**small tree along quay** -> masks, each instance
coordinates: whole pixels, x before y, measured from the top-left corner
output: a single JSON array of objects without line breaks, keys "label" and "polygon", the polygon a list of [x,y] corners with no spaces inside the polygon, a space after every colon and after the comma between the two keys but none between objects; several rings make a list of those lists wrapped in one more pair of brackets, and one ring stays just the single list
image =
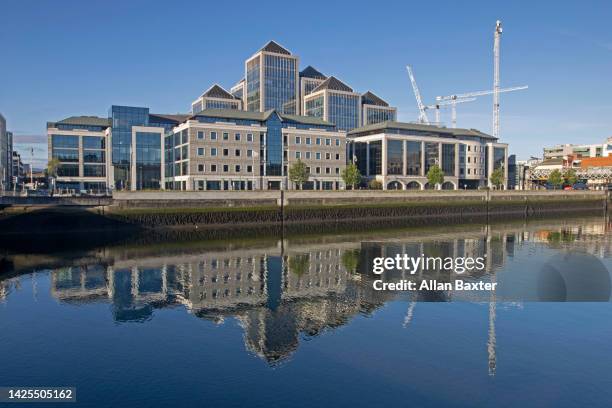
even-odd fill
[{"label": "small tree along quay", "polygon": [[341,175],[344,182],[346,186],[351,186],[353,190],[360,184],[361,180],[361,175],[358,168],[356,164],[352,163],[347,165],[343,171]]},{"label": "small tree along quay", "polygon": [[571,185],[573,186],[578,181],[575,169],[569,169],[565,171],[564,176],[564,177],[566,184]]},{"label": "small tree along quay", "polygon": [[434,188],[438,185],[442,185],[444,181],[444,174],[441,168],[437,165],[433,165],[429,170],[427,173],[428,184]]},{"label": "small tree along quay", "polygon": [[504,184],[504,171],[503,167],[499,167],[493,171],[490,177],[491,184],[497,188],[498,188]]},{"label": "small tree along quay", "polygon": [[308,181],[309,175],[306,164],[299,159],[289,169],[289,180],[299,186],[299,189],[302,189],[303,184]]},{"label": "small tree along quay", "polygon": [[560,171],[556,169],[549,174],[549,175],[547,180],[549,184],[551,184],[555,189],[563,184],[564,179]]},{"label": "small tree along quay", "polygon": [[55,158],[53,158],[48,162],[47,167],[45,170],[46,174],[47,177],[51,177],[52,178],[57,176],[58,169],[60,165],[60,163],[59,159]]}]

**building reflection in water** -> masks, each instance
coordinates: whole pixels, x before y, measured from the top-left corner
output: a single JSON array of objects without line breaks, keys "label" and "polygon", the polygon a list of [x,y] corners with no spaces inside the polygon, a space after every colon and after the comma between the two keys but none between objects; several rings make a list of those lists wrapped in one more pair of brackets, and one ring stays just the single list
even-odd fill
[{"label": "building reflection in water", "polygon": [[[444,291],[404,292],[381,292],[372,290],[372,281],[379,278],[371,273],[373,257],[390,257],[399,254],[451,257],[486,257],[486,269],[476,274],[463,274],[462,279],[495,280],[495,274],[525,241],[545,243],[554,247],[562,239],[577,240],[585,244],[588,252],[601,256],[609,256],[610,248],[605,229],[591,226],[577,230],[553,228],[532,230],[523,229],[492,233],[486,226],[467,231],[440,233],[433,235],[391,235],[365,241],[342,241],[317,243],[286,240],[253,247],[188,251],[174,254],[170,251],[145,251],[127,255],[123,249],[106,248],[94,263],[90,258],[76,266],[53,269],[50,274],[52,296],[64,303],[109,302],[116,322],[142,322],[152,318],[155,309],[184,305],[193,316],[219,323],[228,318],[236,318],[243,330],[245,347],[272,365],[288,358],[298,348],[301,336],[315,336],[324,331],[346,324],[353,316],[369,314],[389,300],[400,298],[409,302],[403,325],[407,328],[418,311],[417,301],[473,300],[470,294]],[[434,279],[447,283],[453,278],[450,271],[434,269],[412,275],[401,270],[384,272],[382,279],[388,281],[403,279]],[[496,367],[496,341],[495,336],[496,300],[492,293],[488,310],[489,327],[487,347],[489,373],[494,376]],[[19,289],[19,277],[0,281],[0,301],[7,299],[11,292]]]}]

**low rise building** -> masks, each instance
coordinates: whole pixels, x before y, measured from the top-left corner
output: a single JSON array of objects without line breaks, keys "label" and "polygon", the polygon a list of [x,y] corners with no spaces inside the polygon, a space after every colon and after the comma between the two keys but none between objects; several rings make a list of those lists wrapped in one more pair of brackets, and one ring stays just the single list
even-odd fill
[{"label": "low rise building", "polygon": [[442,189],[475,188],[491,186],[489,179],[494,170],[500,167],[504,168],[504,188],[507,188],[508,168],[508,145],[489,135],[473,129],[444,128],[420,124],[387,121],[348,131],[349,149],[349,159],[354,161],[366,180],[378,180],[384,189],[419,189],[434,188],[427,183],[427,174],[432,166],[437,165],[441,168],[445,176]]},{"label": "low rise building", "polygon": [[543,148],[543,159],[561,159],[571,157],[576,159],[592,157],[607,157],[612,151],[612,138],[608,138],[603,143],[587,144],[563,144]]},{"label": "low rise building", "polygon": [[60,121],[47,123],[48,145],[48,153],[49,161],[55,159],[59,162],[56,171],[55,189],[79,190],[106,190],[111,184],[111,166],[110,133],[111,123],[109,119],[92,116],[73,116]]},{"label": "low rise building", "polygon": [[251,112],[232,110],[208,109],[191,116],[168,132],[165,137],[165,188],[179,190],[239,190],[297,188],[288,179],[289,168],[299,160],[306,164],[310,177],[303,187],[307,189],[342,189],[341,174],[346,162],[346,133],[337,131],[334,125],[318,118],[281,114],[273,110],[266,112]]}]

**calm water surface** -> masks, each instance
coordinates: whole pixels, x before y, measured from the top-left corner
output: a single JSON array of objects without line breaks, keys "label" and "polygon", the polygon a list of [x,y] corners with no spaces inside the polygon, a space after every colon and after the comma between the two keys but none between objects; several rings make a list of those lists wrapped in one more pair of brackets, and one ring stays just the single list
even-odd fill
[{"label": "calm water surface", "polygon": [[[79,406],[250,406],[254,407],[371,406],[612,406],[612,306],[609,301],[609,272],[612,268],[612,231],[604,218],[484,226],[480,225],[297,237],[260,237],[248,240],[134,243],[129,241],[75,251],[33,252],[27,247],[4,250],[0,280],[0,386],[75,386]],[[372,258],[400,253],[434,256],[486,256],[486,272],[464,278],[499,282],[497,294],[444,292],[410,293],[377,292],[373,290]],[[445,271],[430,271],[420,278],[447,281],[453,277]],[[383,277],[390,280],[403,278],[401,272],[391,271]],[[571,300],[604,300],[597,302],[576,302]]]}]

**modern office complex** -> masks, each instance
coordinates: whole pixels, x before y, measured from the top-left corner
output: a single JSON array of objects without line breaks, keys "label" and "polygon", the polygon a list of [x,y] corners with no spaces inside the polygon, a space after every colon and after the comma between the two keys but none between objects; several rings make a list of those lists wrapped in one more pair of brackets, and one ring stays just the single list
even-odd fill
[{"label": "modern office complex", "polygon": [[443,128],[427,125],[387,121],[352,130],[348,133],[349,149],[348,158],[355,161],[361,173],[368,180],[378,180],[385,189],[421,189],[428,188],[427,173],[433,165],[438,165],[444,173],[443,189],[474,188],[489,186],[489,177],[497,167],[503,167],[507,181],[508,145],[498,142],[496,138],[473,129]]},{"label": "modern office complex", "polygon": [[498,166],[507,167],[507,145],[498,143],[493,137],[474,130],[444,128],[396,122],[397,110],[371,91],[361,94],[333,76],[327,76],[310,65],[299,72],[299,58],[272,40],[244,62],[244,76],[228,91],[216,83],[192,102],[189,114],[152,114],[147,107],[112,106],[107,117],[75,116],[48,124],[49,159],[58,159],[57,187],[76,190],[144,190],[149,189],[214,190],[290,189],[298,187],[289,182],[289,168],[299,160],[306,164],[310,179],[302,187],[306,189],[328,190],[344,188],[341,175],[347,161],[347,131],[351,142],[350,161],[354,156],[365,179],[379,179],[385,188],[425,188],[427,171],[434,164],[440,165],[446,174],[445,188],[476,188],[487,184],[488,175]]}]

